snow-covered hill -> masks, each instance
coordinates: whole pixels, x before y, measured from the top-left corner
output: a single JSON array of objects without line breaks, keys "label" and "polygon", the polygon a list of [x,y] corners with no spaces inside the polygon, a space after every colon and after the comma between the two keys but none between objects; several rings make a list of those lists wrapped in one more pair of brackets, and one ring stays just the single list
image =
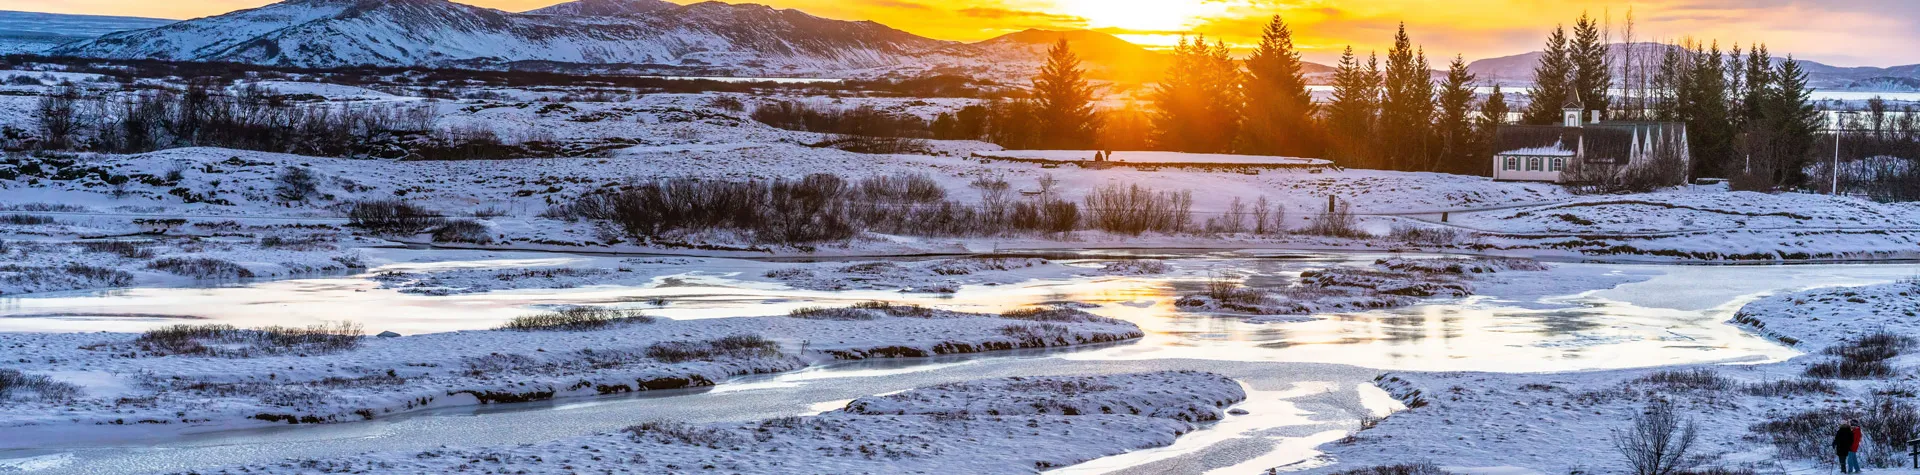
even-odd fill
[{"label": "snow-covered hill", "polygon": [[115,33],[91,41],[63,46],[52,51],[59,55],[120,59],[148,58],[199,61],[225,61],[295,67],[380,66],[497,66],[520,62],[651,65],[670,67],[721,68],[752,74],[806,74],[897,65],[914,53],[951,44],[906,33],[877,23],[829,20],[794,10],[779,10],[759,5],[709,2],[677,7],[639,0],[588,0],[519,14],[465,5],[443,0],[289,0],[263,7],[144,30]]},{"label": "snow-covered hill", "polygon": [[[1865,90],[1903,90],[1898,88],[1880,89],[1878,85],[1902,79],[1920,79],[1920,64],[1884,68],[1834,66],[1798,58],[1801,67],[1808,73],[1810,86],[1825,89],[1835,88]],[[1477,60],[1470,63],[1469,68],[1480,80],[1512,85],[1531,85],[1533,80],[1533,71],[1543,53],[1538,50],[1521,54]],[[1635,43],[1630,47],[1624,43],[1617,43],[1610,46],[1610,53],[1617,65],[1630,54],[1637,58],[1635,65],[1644,64],[1657,67],[1659,58],[1674,46],[1655,43]],[[1776,64],[1785,61],[1785,57],[1776,56],[1771,59]]]}]

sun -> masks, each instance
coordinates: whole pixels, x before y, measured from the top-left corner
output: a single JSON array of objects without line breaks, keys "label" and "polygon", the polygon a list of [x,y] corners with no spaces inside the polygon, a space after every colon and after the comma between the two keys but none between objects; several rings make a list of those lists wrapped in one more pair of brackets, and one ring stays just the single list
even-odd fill
[{"label": "sun", "polygon": [[1062,0],[1062,7],[1066,13],[1086,19],[1090,28],[1109,28],[1147,32],[1169,32],[1186,31],[1203,18],[1225,13],[1225,2],[1202,0]]}]

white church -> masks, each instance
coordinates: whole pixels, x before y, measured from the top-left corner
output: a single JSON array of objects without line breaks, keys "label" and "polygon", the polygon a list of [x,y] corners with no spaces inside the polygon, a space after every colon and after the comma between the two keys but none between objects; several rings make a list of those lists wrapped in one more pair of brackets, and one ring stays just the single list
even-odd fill
[{"label": "white church", "polygon": [[1643,163],[1658,154],[1677,153],[1685,170],[1690,163],[1685,124],[1673,122],[1633,121],[1603,121],[1600,111],[1592,111],[1590,116],[1584,118],[1585,105],[1575,96],[1563,106],[1563,124],[1557,126],[1503,125],[1497,129],[1493,150],[1493,179],[1503,181],[1525,181],[1565,183],[1568,178],[1563,174],[1571,167],[1603,167],[1616,171]]}]

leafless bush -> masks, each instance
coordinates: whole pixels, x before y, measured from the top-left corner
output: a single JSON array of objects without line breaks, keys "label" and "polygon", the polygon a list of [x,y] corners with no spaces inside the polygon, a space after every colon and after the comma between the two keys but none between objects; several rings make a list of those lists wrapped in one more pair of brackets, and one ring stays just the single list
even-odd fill
[{"label": "leafless bush", "polygon": [[62,402],[71,400],[80,395],[80,388],[72,384],[53,380],[47,376],[26,374],[18,370],[5,368],[0,368],[0,401],[20,401],[39,400],[51,402]]},{"label": "leafless bush", "polygon": [[635,442],[653,442],[672,445],[676,444],[703,447],[714,449],[735,449],[748,443],[746,439],[729,431],[673,421],[649,421],[623,429]]},{"label": "leafless bush", "polygon": [[1769,397],[1815,395],[1829,395],[1838,393],[1839,387],[1831,382],[1815,379],[1791,379],[1748,384],[1742,390],[1749,395]]},{"label": "leafless bush", "polygon": [[841,135],[875,137],[932,138],[931,123],[915,116],[888,113],[866,105],[848,109],[820,109],[803,102],[779,101],[760,105],[751,113],[751,118],[759,122],[782,129]]},{"label": "leafless bush", "polygon": [[77,87],[67,84],[40,98],[36,105],[35,116],[39,118],[41,143],[42,148],[56,150],[68,149],[76,142],[75,136],[82,126],[82,120],[78,106],[83,92]]},{"label": "leafless bush", "polygon": [[1447,246],[1461,242],[1462,234],[1459,230],[1447,227],[1431,226],[1424,226],[1394,222],[1387,238],[1412,244],[1432,246]]},{"label": "leafless bush", "polygon": [[[1453,473],[1442,470],[1438,466],[1428,463],[1404,464],[1386,466],[1379,466],[1361,469],[1348,470],[1334,473],[1331,475],[1453,475]],[[1279,471],[1269,471],[1268,473],[1277,475]]]},{"label": "leafless bush", "polygon": [[831,148],[855,153],[868,154],[925,154],[931,150],[927,141],[923,139],[902,137],[878,137],[859,135],[834,135],[823,141],[810,145],[817,148]]},{"label": "leafless bush", "polygon": [[1086,197],[1083,209],[1089,226],[1110,232],[1138,235],[1149,231],[1172,233],[1185,231],[1191,221],[1192,192],[1188,191],[1176,192],[1160,192],[1138,185],[1113,184],[1092,190]]},{"label": "leafless bush", "polygon": [[1693,421],[1682,419],[1667,402],[1657,401],[1648,404],[1645,410],[1632,418],[1633,426],[1625,430],[1615,430],[1612,435],[1612,444],[1627,460],[1635,475],[1674,475],[1703,465],[1704,459],[1692,453],[1697,437],[1697,428]]},{"label": "leafless bush", "polygon": [[1722,391],[1735,388],[1736,382],[1721,376],[1715,370],[1702,368],[1687,370],[1676,370],[1658,371],[1636,380],[1636,382],[1649,383],[1668,391]]},{"label": "leafless bush", "polygon": [[1358,228],[1356,218],[1351,212],[1349,203],[1341,200],[1333,210],[1312,220],[1308,226],[1298,232],[1302,234],[1353,239],[1366,239],[1374,236]]},{"label": "leafless bush", "polygon": [[290,202],[298,202],[305,201],[319,194],[317,180],[311,170],[305,167],[285,167],[277,177],[275,188],[275,197],[281,201]]},{"label": "leafless bush", "polygon": [[492,242],[493,238],[489,229],[486,225],[474,220],[462,219],[447,220],[435,230],[432,235],[435,242],[455,242],[485,244]]},{"label": "leafless bush", "polygon": [[1917,342],[1913,337],[1879,331],[1856,339],[1852,341],[1823,350],[1823,354],[1840,357],[1838,361],[1825,361],[1809,366],[1804,373],[1810,377],[1829,379],[1876,379],[1891,377],[1896,371],[1887,361],[1913,348]]},{"label": "leafless bush", "polygon": [[905,203],[935,203],[943,201],[946,197],[946,191],[938,182],[923,174],[896,174],[875,176],[861,179],[855,187],[861,199],[876,203],[900,204]]},{"label": "leafless bush", "polygon": [[382,233],[416,234],[445,222],[437,213],[404,201],[389,199],[354,202],[348,212],[349,226],[356,227]]},{"label": "leafless bush", "polygon": [[148,268],[197,279],[223,279],[246,278],[255,277],[252,272],[244,267],[228,261],[212,258],[176,258],[170,257],[156,260],[149,263]]},{"label": "leafless bush", "polygon": [[46,216],[22,214],[9,214],[7,215],[0,215],[0,223],[23,226],[32,225],[40,225],[51,224],[55,222],[54,218]]},{"label": "leafless bush", "polygon": [[645,351],[648,357],[667,363],[678,363],[690,361],[707,361],[725,358],[763,358],[778,355],[780,347],[777,343],[755,335],[735,335],[717,339],[704,341],[674,341],[658,343],[649,346]]},{"label": "leafless bush", "polygon": [[732,112],[741,112],[745,110],[745,105],[739,98],[729,95],[720,95],[714,97],[708,101],[708,105],[711,107]]},{"label": "leafless bush", "polygon": [[1031,308],[1014,310],[1002,313],[1000,318],[1041,322],[1068,323],[1111,322],[1111,319],[1092,314],[1081,310],[1055,307],[1056,308]]},{"label": "leafless bush", "polygon": [[843,321],[872,320],[883,316],[910,318],[928,318],[934,315],[933,310],[917,305],[897,305],[880,301],[868,301],[841,308],[829,308],[813,307],[797,309],[790,312],[788,317],[817,320],[839,320]]},{"label": "leafless bush", "polygon": [[137,242],[112,240],[114,241],[83,241],[74,243],[84,251],[88,252],[114,254],[123,258],[134,259],[144,259],[153,257],[154,253],[151,248],[142,246]]},{"label": "leafless bush", "polygon": [[156,356],[185,355],[244,358],[253,356],[292,353],[322,353],[342,351],[357,348],[364,334],[363,328],[357,323],[343,321],[318,324],[302,328],[272,326],[255,329],[238,329],[230,325],[219,324],[199,325],[174,325],[148,331],[135,339],[133,343],[137,349]]},{"label": "leafless bush", "polygon": [[517,317],[497,329],[501,330],[524,331],[579,331],[604,329],[618,324],[631,323],[652,323],[655,319],[636,310],[626,310],[602,307],[576,306],[541,314]]}]

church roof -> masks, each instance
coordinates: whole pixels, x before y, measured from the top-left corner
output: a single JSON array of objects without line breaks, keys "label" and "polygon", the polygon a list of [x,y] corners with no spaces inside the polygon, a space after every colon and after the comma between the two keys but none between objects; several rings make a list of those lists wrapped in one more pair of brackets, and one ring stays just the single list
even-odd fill
[{"label": "church roof", "polygon": [[1563,110],[1585,110],[1586,108],[1583,101],[1576,90],[1568,95],[1566,100],[1563,106]]}]

